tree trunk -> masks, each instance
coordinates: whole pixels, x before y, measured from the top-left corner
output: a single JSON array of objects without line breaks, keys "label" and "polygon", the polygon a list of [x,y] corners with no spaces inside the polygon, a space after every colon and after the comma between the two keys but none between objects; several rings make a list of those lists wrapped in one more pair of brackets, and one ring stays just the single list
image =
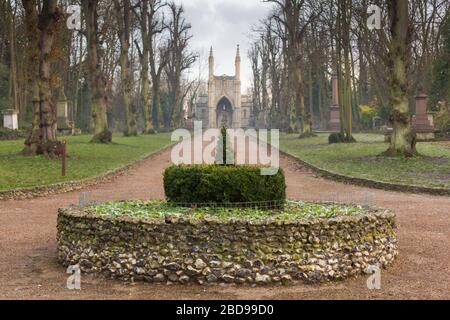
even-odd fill
[{"label": "tree trunk", "polygon": [[[149,37],[151,37],[149,30],[148,22],[146,14],[142,14],[140,17],[140,23],[142,38],[142,52],[140,53],[141,63],[141,95],[144,118],[145,123],[144,134],[152,134],[154,133],[152,117],[149,74],[149,63],[150,41]],[[147,13],[149,9],[148,0],[141,0],[141,13]]]},{"label": "tree trunk", "polygon": [[352,133],[353,120],[352,95],[351,68],[350,63],[350,52],[351,48],[350,37],[351,11],[352,4],[352,0],[345,0],[340,3],[343,6],[341,11],[342,17],[343,45],[344,59],[345,75],[342,92],[344,93],[343,100],[344,106],[343,108],[345,116],[343,125],[344,129],[345,139],[346,142],[353,142],[354,140]]},{"label": "tree trunk", "polygon": [[25,17],[27,40],[28,45],[26,47],[26,63],[27,67],[26,74],[28,86],[28,93],[31,99],[32,103],[33,118],[32,119],[32,128],[25,142],[25,147],[22,154],[29,155],[36,155],[38,152],[38,146],[40,142],[40,126],[39,97],[39,87],[38,83],[39,73],[39,33],[37,33],[39,20],[36,0],[22,0],[25,11]]},{"label": "tree trunk", "polygon": [[300,8],[297,3],[294,3],[290,1],[285,1],[285,8],[287,16],[288,42],[288,46],[289,50],[288,53],[290,57],[290,73],[292,76],[293,88],[295,92],[294,97],[296,109],[295,112],[291,112],[291,117],[295,115],[294,119],[291,118],[291,130],[294,122],[296,125],[296,120],[297,116],[300,116],[301,126],[301,137],[307,137],[311,135],[310,121],[306,116],[304,99],[303,76],[301,68],[301,61],[302,57],[301,52],[302,32],[299,25],[300,21]]},{"label": "tree trunk", "polygon": [[74,128],[77,128],[78,110],[78,105],[79,85],[79,81],[81,77],[82,72],[83,58],[83,36],[80,35],[79,48],[80,54],[78,58],[78,70],[76,74],[76,78],[74,79],[75,85],[75,91],[73,99],[73,120],[72,118]]},{"label": "tree trunk", "polygon": [[154,124],[157,131],[158,130],[160,126],[160,121],[162,116],[161,105],[161,95],[160,80],[160,76],[157,76],[153,78],[153,87],[152,85],[153,91],[153,101],[152,116],[154,120]]},{"label": "tree trunk", "polygon": [[[41,13],[37,16],[35,1],[24,1],[27,17],[27,32],[38,33],[38,69],[33,69],[29,75],[36,78],[36,71],[39,76],[33,81],[32,85],[33,89],[34,111],[35,116],[31,133],[25,144],[24,155],[30,155],[43,154],[51,158],[58,157],[61,153],[61,145],[57,140],[56,134],[57,124],[57,107],[52,95],[51,76],[51,54],[53,47],[56,34],[57,24],[62,15],[57,6],[57,0],[48,0],[43,2]],[[35,62],[37,50],[29,48],[29,61]],[[37,38],[33,35],[30,39],[29,46],[35,46]],[[38,22],[36,27],[36,16]]]},{"label": "tree trunk", "polygon": [[409,46],[410,34],[408,8],[408,0],[393,0],[388,3],[391,25],[391,32],[392,38],[390,46],[391,70],[390,93],[390,101],[392,109],[390,119],[393,124],[394,130],[392,135],[389,149],[383,154],[387,156],[403,156],[410,157],[416,155],[416,140],[415,135],[412,130],[408,98],[407,94],[408,86],[408,82],[407,75],[410,51]]},{"label": "tree trunk", "polygon": [[94,143],[110,143],[112,140],[112,134],[108,129],[107,117],[106,113],[107,105],[106,81],[102,71],[98,49],[99,44],[98,37],[98,19],[97,12],[98,0],[83,0],[82,3],[85,15],[87,30],[89,77],[89,81],[91,98],[91,114],[94,136],[91,141]]},{"label": "tree trunk", "polygon": [[[150,8],[148,16],[149,38],[149,54],[150,70],[152,81],[152,97],[153,97],[151,114],[154,127],[156,131],[159,129],[162,118],[161,105],[161,74],[167,63],[167,48],[163,47],[164,45],[160,43],[156,43],[157,36],[165,26],[162,25],[158,20],[156,16],[157,11],[161,8],[159,1],[151,1],[149,4]],[[159,54],[159,64],[156,62]]]},{"label": "tree trunk", "polygon": [[125,115],[126,124],[126,128],[124,132],[124,136],[137,136],[136,117],[134,110],[132,98],[133,88],[133,78],[129,56],[131,17],[131,5],[129,0],[124,0],[120,2],[115,0],[114,5],[116,13],[118,29],[118,35],[120,43],[120,58],[122,95],[123,95]]},{"label": "tree trunk", "polygon": [[11,4],[9,4],[9,20],[8,18],[9,25],[10,47],[10,98],[11,108],[18,110],[21,115],[23,111],[20,104],[18,89],[17,61],[16,43],[15,20],[15,15],[13,14]]},{"label": "tree trunk", "polygon": [[337,24],[336,44],[337,66],[338,90],[338,95],[340,123],[340,132],[343,138],[345,135],[345,124],[346,122],[345,115],[346,117],[344,104],[345,103],[344,78],[342,67],[343,60],[342,57],[342,38],[341,40],[343,24],[342,17],[342,8],[340,3],[338,3]]}]

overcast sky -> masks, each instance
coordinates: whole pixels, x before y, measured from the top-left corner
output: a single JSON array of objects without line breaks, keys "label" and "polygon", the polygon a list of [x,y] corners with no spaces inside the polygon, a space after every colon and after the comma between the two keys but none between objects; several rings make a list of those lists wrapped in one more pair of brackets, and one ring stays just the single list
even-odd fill
[{"label": "overcast sky", "polygon": [[[188,21],[192,24],[192,46],[194,50],[201,52],[203,63],[206,63],[210,46],[213,46],[216,67],[215,74],[220,75],[225,74],[230,75],[234,75],[234,63],[237,43],[241,49],[241,76],[243,84],[243,90],[251,84],[251,67],[247,57],[247,53],[249,46],[249,35],[253,26],[270,13],[270,5],[262,2],[262,0],[178,0],[178,2],[183,4]],[[206,64],[203,69],[206,75],[208,68]]]}]

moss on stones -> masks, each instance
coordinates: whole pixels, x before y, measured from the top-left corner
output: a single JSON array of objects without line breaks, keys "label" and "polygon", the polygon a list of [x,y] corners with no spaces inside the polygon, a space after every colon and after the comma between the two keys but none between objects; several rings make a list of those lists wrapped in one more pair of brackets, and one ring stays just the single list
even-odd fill
[{"label": "moss on stones", "polygon": [[[84,273],[100,273],[127,281],[169,282],[207,284],[221,282],[228,283],[265,285],[277,283],[286,284],[298,281],[317,282],[343,279],[350,276],[365,273],[369,265],[389,266],[397,255],[397,245],[395,233],[395,215],[388,211],[369,211],[357,208],[350,214],[317,215],[292,214],[279,212],[276,217],[267,213],[257,217],[254,212],[240,213],[236,216],[227,211],[218,210],[218,214],[213,216],[213,209],[200,209],[178,212],[175,219],[166,219],[166,208],[159,214],[150,206],[149,214],[143,214],[142,208],[149,209],[148,203],[135,202],[131,207],[138,210],[139,214],[129,214],[129,206],[119,207],[108,204],[95,207],[60,209],[58,217],[58,259],[65,266],[79,264]],[[327,208],[334,205],[304,204],[309,208]],[[203,210],[200,218],[197,210]]]}]

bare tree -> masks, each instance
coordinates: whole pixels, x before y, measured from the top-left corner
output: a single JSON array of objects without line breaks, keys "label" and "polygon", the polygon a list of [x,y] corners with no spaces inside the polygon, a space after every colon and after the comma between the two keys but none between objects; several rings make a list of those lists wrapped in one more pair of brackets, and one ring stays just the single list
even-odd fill
[{"label": "bare tree", "polygon": [[152,82],[152,95],[153,99],[152,104],[153,104],[152,111],[153,123],[158,131],[161,122],[162,121],[161,98],[161,77],[164,69],[168,62],[168,45],[167,41],[161,38],[162,33],[166,30],[164,19],[160,14],[160,10],[166,5],[160,0],[151,0],[149,4],[148,24],[150,29],[149,45],[150,51],[149,50],[150,71]]},{"label": "bare tree", "polygon": [[181,126],[183,118],[183,97],[187,94],[182,89],[182,76],[183,72],[191,67],[195,62],[198,56],[194,53],[189,51],[189,42],[192,37],[190,33],[191,25],[187,23],[184,14],[184,8],[172,2],[168,4],[170,16],[170,22],[166,25],[169,35],[168,57],[165,71],[168,83],[168,90],[170,102],[169,104],[170,110],[170,125],[173,127]]},{"label": "bare tree", "polygon": [[286,41],[286,54],[289,76],[289,80],[292,84],[295,94],[293,98],[295,102],[295,108],[291,108],[290,117],[290,129],[295,131],[297,115],[300,117],[301,125],[301,137],[306,137],[311,135],[310,119],[305,110],[304,93],[304,82],[302,70],[302,47],[307,28],[319,17],[323,10],[321,3],[309,2],[302,0],[286,0],[282,1],[274,0],[266,0],[276,4],[280,14],[272,16],[284,27]]}]

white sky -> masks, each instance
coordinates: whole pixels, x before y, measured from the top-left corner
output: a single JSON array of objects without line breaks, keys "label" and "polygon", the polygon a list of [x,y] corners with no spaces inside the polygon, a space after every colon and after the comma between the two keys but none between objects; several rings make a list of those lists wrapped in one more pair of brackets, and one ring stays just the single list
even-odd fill
[{"label": "white sky", "polygon": [[[260,0],[178,0],[177,2],[183,4],[187,20],[192,26],[191,30],[193,37],[191,41],[192,45],[192,49],[201,53],[203,75],[206,76],[208,70],[207,61],[210,46],[213,46],[215,61],[215,74],[220,75],[225,74],[230,75],[234,75],[234,65],[236,49],[238,43],[241,49],[241,75],[243,90],[250,86],[252,77],[251,66],[248,60],[247,53],[250,41],[249,36],[253,26],[268,15],[271,7],[270,4],[264,3]],[[195,72],[198,73],[198,66]]]}]

